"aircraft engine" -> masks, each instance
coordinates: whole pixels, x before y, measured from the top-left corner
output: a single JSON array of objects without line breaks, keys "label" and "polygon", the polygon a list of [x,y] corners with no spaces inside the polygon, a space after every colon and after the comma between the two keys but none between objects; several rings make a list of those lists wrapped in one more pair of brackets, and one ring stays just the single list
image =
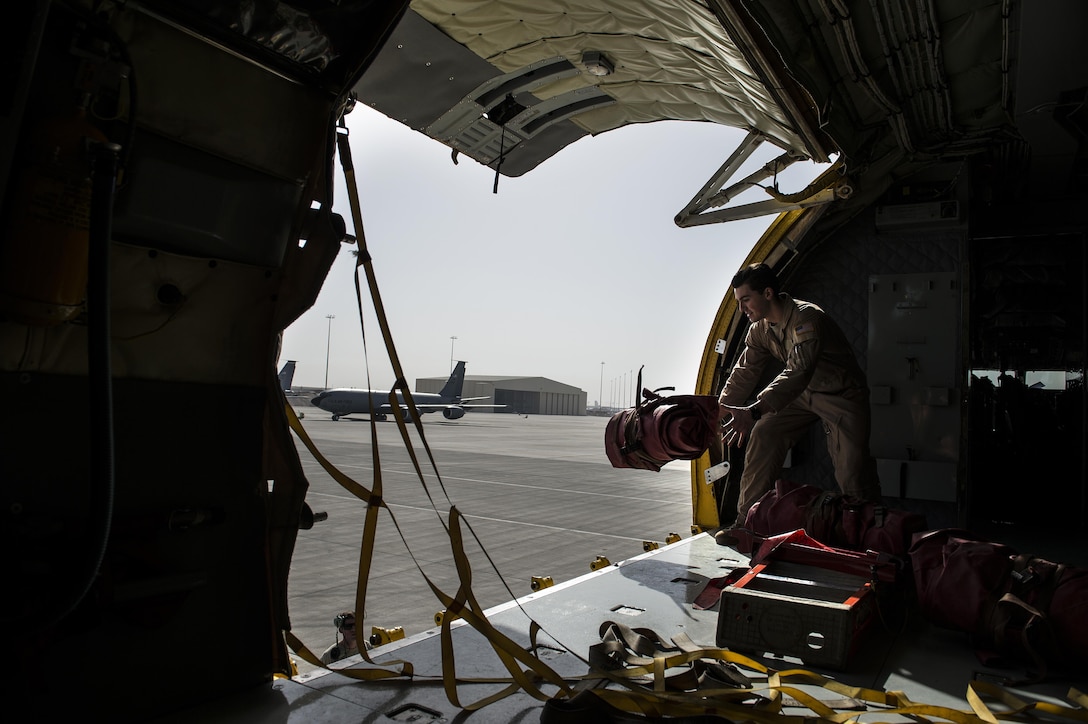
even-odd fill
[{"label": "aircraft engine", "polygon": [[444,409],[442,413],[445,418],[449,420],[454,420],[462,418],[465,414],[464,409],[459,407],[449,407]]}]

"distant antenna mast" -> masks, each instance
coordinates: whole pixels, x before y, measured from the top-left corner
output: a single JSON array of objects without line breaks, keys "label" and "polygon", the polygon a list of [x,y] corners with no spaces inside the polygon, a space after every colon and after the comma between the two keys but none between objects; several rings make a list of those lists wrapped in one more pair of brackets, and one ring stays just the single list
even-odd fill
[{"label": "distant antenna mast", "polygon": [[330,314],[325,316],[328,321],[327,350],[326,359],[325,384],[324,389],[328,390],[328,383],[329,361],[331,346],[331,322],[335,317],[335,315]]}]

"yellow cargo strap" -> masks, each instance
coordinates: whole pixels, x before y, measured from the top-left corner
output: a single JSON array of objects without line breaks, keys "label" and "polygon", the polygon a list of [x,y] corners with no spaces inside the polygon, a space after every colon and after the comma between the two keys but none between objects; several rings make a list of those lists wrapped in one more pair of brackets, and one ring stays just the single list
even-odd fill
[{"label": "yellow cargo strap", "polygon": [[[999,720],[1022,720],[1036,713],[1078,721],[1088,721],[1088,696],[1071,688],[1066,697],[1075,706],[1067,707],[1043,701],[1024,701],[999,686],[979,681],[971,682],[967,696],[971,711],[910,701],[905,693],[849,686],[804,669],[776,671],[752,659],[727,649],[697,646],[685,633],[666,641],[649,629],[634,629],[611,621],[602,626],[602,642],[591,651],[591,661],[598,665],[607,660],[617,669],[591,672],[584,683],[596,678],[596,684],[621,683],[626,689],[588,688],[584,689],[621,711],[654,717],[669,716],[716,715],[739,721],[810,724],[813,716],[785,713],[786,708],[808,709],[819,721],[840,724],[857,723],[864,714],[867,724],[875,724],[870,717],[903,717],[923,721],[936,719],[963,724],[995,724]],[[724,663],[735,673],[728,677],[702,675],[709,663]],[[842,697],[834,700],[820,699],[798,686],[818,687]],[[984,700],[990,699],[1002,705],[997,712]]]},{"label": "yellow cargo strap", "polygon": [[[451,507],[448,529],[460,584],[457,594],[452,597],[443,592],[426,574],[412,553],[407,540],[392,511],[373,493],[343,473],[322,455],[288,405],[287,415],[290,425],[318,462],[345,489],[368,503],[368,527],[371,511],[384,507],[427,585],[450,614],[443,617],[441,627],[441,643],[443,662],[443,681],[449,700],[456,706],[466,709],[477,709],[523,689],[542,701],[551,697],[540,691],[537,682],[546,682],[570,692],[568,683],[533,654],[497,630],[486,618],[471,589],[472,574],[461,533],[462,516],[455,506]],[[457,618],[463,619],[486,637],[511,675],[509,679],[481,678],[458,678],[455,674],[451,624]],[[401,670],[342,668],[336,670],[343,675],[364,680],[371,680],[414,675],[410,662],[392,660],[379,666],[401,665]],[[510,683],[509,687],[472,704],[461,703],[456,690],[457,683]],[[361,552],[356,620],[356,628],[365,609],[365,592],[373,545],[373,536],[364,531],[364,545],[370,548]],[[298,638],[287,632],[287,642],[303,659],[316,666],[325,666]],[[534,643],[542,628],[534,620],[531,624],[531,637]],[[376,666],[365,650],[359,651],[365,661]],[[529,668],[525,671],[518,666],[519,661]]]},{"label": "yellow cargo strap", "polygon": [[[1033,713],[1041,713],[1088,723],[1088,695],[1071,687],[1066,695],[1066,699],[1080,708],[1070,708],[1043,701],[1026,701],[1014,695],[1003,687],[985,681],[972,681],[968,688],[967,699],[972,709],[983,721],[996,724],[997,719],[1013,719],[1034,718]],[[984,702],[987,697],[1001,704],[1004,708],[996,713]]]},{"label": "yellow cargo strap", "polygon": [[[357,640],[362,640],[367,585],[374,546],[378,509],[384,507],[424,580],[449,613],[442,621],[443,681],[450,702],[464,709],[479,708],[522,689],[544,701],[551,697],[538,689],[537,681],[550,683],[563,691],[569,691],[568,683],[534,655],[495,629],[486,619],[471,590],[471,571],[463,547],[460,524],[472,529],[450,502],[450,525],[442,524],[451,540],[460,586],[455,597],[447,595],[428,578],[411,550],[395,516],[383,500],[380,462],[376,423],[371,419],[371,435],[374,482],[370,490],[341,472],[319,452],[288,403],[286,412],[289,425],[314,457],[338,484],[367,504],[359,566],[355,610]],[[449,497],[426,439],[419,413],[406,382],[381,300],[371,258],[367,249],[346,128],[342,121],[337,136],[338,148],[348,187],[356,238],[359,247],[354,277],[361,328],[363,317],[362,294],[358,271],[363,269],[396,380],[390,393],[390,407],[416,473],[436,513],[438,509],[427,485],[406,425],[405,415],[395,393],[400,390],[408,412],[447,502]],[[459,617],[484,634],[511,675],[509,679],[460,679],[454,674],[451,622]],[[363,680],[371,680],[395,677],[416,677],[409,661],[386,662],[380,666],[401,668],[380,668],[362,648],[359,653],[366,662],[379,668],[340,668],[338,673]],[[507,688],[472,704],[461,704],[456,691],[458,682],[493,683],[510,682]],[[294,634],[285,631],[285,640],[303,659],[316,666],[325,666]],[[533,643],[541,626],[533,621]],[[364,350],[366,345],[366,333],[363,327]]]}]

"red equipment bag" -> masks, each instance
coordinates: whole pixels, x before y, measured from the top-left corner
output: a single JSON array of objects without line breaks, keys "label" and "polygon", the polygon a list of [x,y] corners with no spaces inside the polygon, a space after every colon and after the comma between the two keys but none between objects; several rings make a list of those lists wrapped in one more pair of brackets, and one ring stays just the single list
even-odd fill
[{"label": "red equipment bag", "polygon": [[605,436],[605,453],[614,468],[635,468],[659,471],[663,465],[676,460],[692,460],[698,458],[712,445],[720,442],[720,409],[717,396],[707,395],[683,395],[663,396],[657,393],[667,387],[652,391],[643,388],[644,401],[636,406],[614,414],[606,425]]},{"label": "red equipment bag", "polygon": [[1088,671],[1088,569],[1058,564],[1031,555],[1021,554],[1008,545],[988,541],[964,530],[942,529],[916,535],[909,553],[912,564],[919,611],[935,625],[969,633],[981,661],[987,665],[1006,659],[1029,666],[1038,678],[1044,677],[1049,666],[1067,667],[1071,671]]},{"label": "red equipment bag", "polygon": [[895,556],[906,556],[914,535],[927,529],[926,517],[916,513],[889,508],[880,504],[864,501],[809,485],[805,485],[779,479],[775,486],[757,501],[748,512],[744,527],[759,537],[772,536],[802,528],[814,539],[827,545],[854,550],[870,550]]}]

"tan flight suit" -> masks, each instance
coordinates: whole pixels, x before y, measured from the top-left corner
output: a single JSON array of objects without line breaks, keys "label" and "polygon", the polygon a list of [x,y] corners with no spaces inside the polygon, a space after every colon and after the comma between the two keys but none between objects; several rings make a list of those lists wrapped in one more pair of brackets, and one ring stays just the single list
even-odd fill
[{"label": "tan flight suit", "polygon": [[816,305],[779,294],[787,312],[780,326],[761,320],[749,326],[745,346],[718,399],[724,405],[745,406],[768,363],[773,359],[785,365],[783,371],[755,396],[762,410],[773,409],[756,422],[746,446],[744,470],[741,477],[737,522],[742,524],[750,507],[779,479],[786,454],[816,419],[822,422],[838,485],[845,494],[868,500],[879,500],[880,490],[875,463],[869,452],[870,420],[868,384],[850,345],[838,325]]}]

